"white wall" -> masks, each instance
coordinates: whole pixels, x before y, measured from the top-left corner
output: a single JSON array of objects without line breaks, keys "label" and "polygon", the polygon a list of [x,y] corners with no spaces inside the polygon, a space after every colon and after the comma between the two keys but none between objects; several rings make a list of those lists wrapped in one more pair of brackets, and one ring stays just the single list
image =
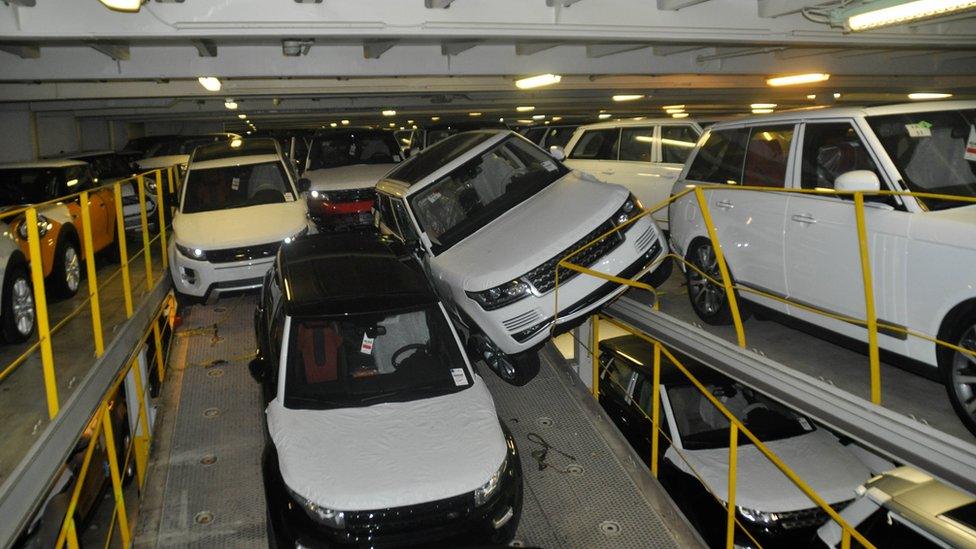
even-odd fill
[{"label": "white wall", "polygon": [[81,149],[87,151],[112,149],[110,137],[109,122],[102,120],[83,120],[79,121],[81,134]]},{"label": "white wall", "polygon": [[8,162],[32,160],[34,156],[30,120],[30,113],[26,111],[1,111],[0,116],[0,162]]},{"label": "white wall", "polygon": [[40,156],[54,156],[80,151],[79,133],[75,118],[70,115],[44,116],[37,114],[37,129],[40,140]]}]

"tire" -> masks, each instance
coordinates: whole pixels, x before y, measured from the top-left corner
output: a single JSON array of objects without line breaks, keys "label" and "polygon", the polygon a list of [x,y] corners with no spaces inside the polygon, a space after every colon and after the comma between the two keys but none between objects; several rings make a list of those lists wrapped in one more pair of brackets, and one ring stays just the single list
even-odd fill
[{"label": "tire", "polygon": [[80,287],[82,269],[81,268],[82,259],[77,239],[70,233],[61,236],[55,249],[54,264],[49,277],[52,292],[59,298],[72,298],[78,291]]},{"label": "tire", "polygon": [[[689,299],[696,314],[701,320],[710,325],[727,325],[732,323],[732,316],[728,301],[725,296],[724,287],[715,284],[706,279],[694,269],[688,267],[685,271]],[[714,250],[710,241],[702,239],[695,242],[689,251],[687,259],[693,265],[713,279],[721,282],[723,277],[715,256]],[[744,321],[749,314],[739,300],[740,318]]]},{"label": "tire", "polygon": [[642,276],[640,281],[657,289],[669,279],[673,270],[673,262],[672,258],[668,257],[653,271]]},{"label": "tire", "polygon": [[25,341],[33,335],[36,325],[36,314],[33,291],[28,274],[26,263],[15,256],[10,262],[4,274],[2,293],[2,314],[0,314],[0,329],[2,333],[3,340],[9,343],[20,343]]},{"label": "tire", "polygon": [[[952,349],[938,347],[937,352],[938,364],[952,407],[966,428],[976,436],[976,359]],[[940,331],[939,339],[967,349],[976,350],[976,306],[971,305],[954,318],[944,330]]]},{"label": "tire", "polygon": [[528,352],[511,355],[503,353],[485,336],[479,334],[471,338],[470,347],[474,360],[483,360],[488,367],[503,380],[513,385],[523,386],[536,377],[540,370],[540,362],[537,352]]}]

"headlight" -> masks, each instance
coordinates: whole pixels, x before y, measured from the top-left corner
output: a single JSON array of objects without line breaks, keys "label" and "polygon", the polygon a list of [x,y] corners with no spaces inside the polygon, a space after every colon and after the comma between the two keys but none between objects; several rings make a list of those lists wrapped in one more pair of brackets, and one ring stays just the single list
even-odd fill
[{"label": "headlight", "polygon": [[777,523],[780,518],[780,514],[776,513],[759,511],[737,506],[737,509],[741,516],[751,523],[763,525],[772,525]]},{"label": "headlight", "polygon": [[286,486],[286,488],[292,498],[301,505],[306,514],[313,520],[321,524],[334,528],[344,528],[345,524],[344,521],[345,517],[344,512],[330,509],[320,506],[304,498],[296,493]]},{"label": "headlight", "polygon": [[175,245],[178,251],[183,255],[188,258],[199,260],[206,260],[206,254],[204,250],[197,248],[189,248],[181,245],[177,243]]},{"label": "headlight", "polygon": [[475,505],[480,506],[487,502],[498,489],[501,483],[501,479],[505,472],[507,465],[508,453],[498,469],[485,484],[478,488],[474,491]]},{"label": "headlight", "polygon": [[479,292],[465,292],[468,296],[478,302],[484,310],[488,311],[496,309],[517,301],[529,295],[531,291],[529,284],[520,279],[516,279],[501,285]]},{"label": "headlight", "polygon": [[311,198],[325,202],[331,201],[329,196],[328,193],[322,192],[315,190],[311,190],[310,193]]},{"label": "headlight", "polygon": [[643,210],[643,206],[637,198],[631,193],[628,198],[613,216],[612,219],[617,225],[621,225],[640,214]]},{"label": "headlight", "polygon": [[150,176],[151,177],[144,177],[144,183],[145,189],[148,194],[155,195],[157,188],[157,183],[155,180],[155,178]]},{"label": "headlight", "polygon": [[[53,225],[47,218],[42,215],[38,214],[37,221],[38,233],[40,237],[44,237],[53,227]],[[24,241],[28,241],[27,227],[26,218],[18,225],[17,232],[18,236]]]},{"label": "headlight", "polygon": [[307,226],[294,235],[289,237],[287,237],[283,240],[284,244],[289,244],[299,238],[303,236],[307,235],[309,230]]}]

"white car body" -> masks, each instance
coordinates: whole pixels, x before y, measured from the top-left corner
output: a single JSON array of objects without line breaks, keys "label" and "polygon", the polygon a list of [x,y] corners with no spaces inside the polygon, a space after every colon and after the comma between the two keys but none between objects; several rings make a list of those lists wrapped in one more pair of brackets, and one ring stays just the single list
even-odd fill
[{"label": "white car body", "polygon": [[[532,287],[531,295],[493,310],[486,310],[467,293],[481,292],[516,279],[528,278],[529,272],[563,256],[567,251],[608,231],[613,226],[611,219],[628,199],[629,193],[621,186],[604,184],[585,174],[569,171],[559,179],[505,212],[448,249],[435,254],[430,238],[422,231],[410,204],[411,197],[516,133],[503,130],[483,130],[490,138],[455,158],[412,185],[388,178],[377,184],[377,191],[409,210],[413,229],[425,248],[425,262],[436,289],[457,317],[471,320],[505,354],[512,355],[534,349],[548,339],[557,307],[554,289]],[[646,215],[624,229],[624,240],[588,265],[590,269],[616,276],[631,268],[630,278],[650,272],[653,260],[666,246],[662,233]],[[626,290],[627,286],[610,283],[601,278],[581,274],[559,283],[557,324],[564,324],[589,314]],[[514,334],[536,327],[531,336],[516,340]],[[382,229],[404,237],[383,220]]]},{"label": "white car body", "polygon": [[[186,190],[186,184],[181,191],[180,209],[173,218],[173,236],[169,247],[170,267],[175,287],[180,293],[196,297],[206,297],[211,291],[226,292],[260,287],[262,279],[274,260],[274,252],[278,244],[308,230],[307,207],[296,190],[292,173],[280,153],[241,156],[190,163],[187,173],[187,178],[196,170],[237,166],[270,162],[280,162],[284,170],[291,193],[286,193],[286,202],[191,213],[183,213]],[[200,250],[204,252],[241,250],[238,255],[247,257],[238,261],[215,262],[188,257],[176,249],[178,245],[190,250]],[[262,249],[266,247],[269,253],[259,253],[255,258],[249,248]]]},{"label": "white car body", "polygon": [[321,193],[332,191],[374,187],[379,180],[397,164],[360,164],[333,168],[306,171],[303,175],[311,181],[310,190]]},{"label": "white car body", "polygon": [[[716,189],[704,192],[729,269],[737,283],[837,314],[864,319],[865,300],[853,201],[830,195]],[[865,215],[877,318],[883,322],[937,337],[949,311],[976,296],[976,204],[930,212],[913,196],[897,197],[897,207],[865,199]],[[976,108],[976,102],[954,101],[860,108],[840,108],[789,112],[716,124],[708,130],[672,190],[676,194],[695,184],[716,184],[691,180],[688,174],[709,134],[739,128],[794,127],[785,178],[785,188],[801,188],[801,164],[799,157],[804,133],[822,123],[848,124],[879,171],[882,190],[906,191],[900,172],[868,122],[868,117]],[[685,256],[695,240],[708,237],[694,194],[687,194],[670,206],[671,243],[676,253]],[[860,341],[868,341],[866,328],[750,293],[741,296],[759,304]],[[937,368],[935,343],[882,329],[878,337],[879,347]]]},{"label": "white car body", "polygon": [[[667,200],[674,183],[684,166],[684,160],[691,151],[702,131],[698,123],[667,118],[605,122],[579,127],[566,146],[564,163],[571,168],[590,173],[602,181],[622,185],[632,192],[643,204],[645,208],[650,208]],[[613,158],[598,154],[590,154],[581,147],[588,135],[598,131],[617,131],[618,139]],[[667,205],[652,214],[659,226],[668,231]],[[625,151],[620,150],[625,136],[630,141],[638,141],[640,146],[633,146]]]}]

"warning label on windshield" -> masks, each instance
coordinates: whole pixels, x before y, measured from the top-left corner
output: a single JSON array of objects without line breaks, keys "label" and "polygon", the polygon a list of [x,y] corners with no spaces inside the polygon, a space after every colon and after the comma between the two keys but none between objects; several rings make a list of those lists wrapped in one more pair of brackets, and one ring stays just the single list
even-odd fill
[{"label": "warning label on windshield", "polygon": [[969,136],[967,140],[965,152],[965,160],[973,162],[976,162],[976,126],[971,126]]},{"label": "warning label on windshield", "polygon": [[458,386],[465,386],[469,383],[463,369],[461,368],[452,368],[451,371],[455,385]]},{"label": "warning label on windshield", "polygon": [[370,355],[372,353],[374,344],[374,338],[369,337],[367,334],[364,334],[361,346],[360,352],[364,354]]},{"label": "warning label on windshield", "polygon": [[905,127],[909,136],[918,138],[919,137],[931,137],[931,125],[924,121],[913,124],[906,124]]}]

